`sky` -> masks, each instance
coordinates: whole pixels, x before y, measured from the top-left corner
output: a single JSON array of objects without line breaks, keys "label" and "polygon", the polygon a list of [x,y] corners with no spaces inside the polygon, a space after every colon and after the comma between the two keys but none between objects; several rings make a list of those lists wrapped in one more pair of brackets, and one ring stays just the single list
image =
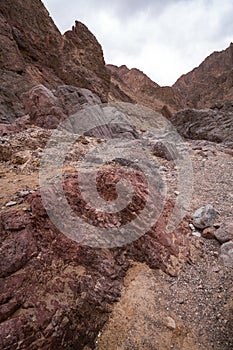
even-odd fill
[{"label": "sky", "polygon": [[103,49],[105,62],[119,66],[124,64],[131,68],[135,67],[141,70],[157,83],[162,86],[171,85],[182,75],[196,67],[212,52],[222,50],[228,47],[233,40],[233,0],[228,0],[42,0],[58,28],[63,33],[72,28],[76,19],[85,24],[96,37]]}]

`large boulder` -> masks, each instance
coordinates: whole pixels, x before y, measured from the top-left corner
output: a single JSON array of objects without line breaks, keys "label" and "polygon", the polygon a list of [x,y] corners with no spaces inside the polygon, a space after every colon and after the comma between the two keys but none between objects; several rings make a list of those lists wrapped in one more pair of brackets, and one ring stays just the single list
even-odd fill
[{"label": "large boulder", "polygon": [[53,129],[57,127],[60,122],[66,119],[70,115],[75,113],[86,106],[89,106],[102,103],[98,96],[94,94],[89,90],[66,85],[60,86],[52,91],[42,85],[39,85],[32,88],[29,92],[22,95],[21,97],[24,103],[26,110],[30,117],[31,124],[45,128],[49,129]]},{"label": "large boulder", "polygon": [[233,102],[228,101],[224,103],[219,103],[215,105],[210,109],[197,110],[195,109],[186,109],[180,111],[172,117],[171,121],[177,129],[182,136],[186,138],[198,140],[207,140],[212,142],[221,143],[229,147],[233,148]]}]

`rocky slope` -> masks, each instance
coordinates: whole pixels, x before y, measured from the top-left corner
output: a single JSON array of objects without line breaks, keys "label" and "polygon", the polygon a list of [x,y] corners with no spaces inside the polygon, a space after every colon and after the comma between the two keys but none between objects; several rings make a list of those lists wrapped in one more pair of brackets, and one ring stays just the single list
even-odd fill
[{"label": "rocky slope", "polygon": [[226,100],[233,100],[233,44],[231,43],[229,47],[222,51],[213,53],[204,60],[200,65],[200,66],[194,69],[190,72],[180,77],[173,86],[173,88],[182,98],[185,105],[192,108],[200,108],[209,107],[215,103]]},{"label": "rocky slope", "polygon": [[[152,108],[153,110],[160,111],[162,110],[165,113],[173,112],[181,109],[183,105],[179,96],[171,87],[161,87],[147,76],[141,71],[135,68],[129,69],[124,65],[119,67],[112,65],[108,64],[107,67],[111,74],[111,80],[112,84],[122,91],[127,95],[134,101],[139,104]],[[115,95],[114,90],[110,96],[115,100],[119,100],[118,96]]]},{"label": "rocky slope", "polygon": [[[76,349],[85,350],[96,349],[151,350],[158,349],[195,350],[200,349],[229,350],[233,346],[232,331],[232,254],[230,265],[225,266],[221,254],[221,247],[218,241],[193,236],[188,225],[193,210],[207,202],[213,204],[219,214],[220,225],[231,223],[231,211],[232,193],[228,191],[232,184],[232,155],[222,148],[206,141],[193,141],[189,143],[194,175],[192,200],[190,210],[180,226],[170,235],[164,235],[165,225],[177,196],[177,168],[173,162],[151,154],[151,161],[159,166],[168,187],[167,204],[157,224],[145,235],[136,241],[121,248],[107,249],[89,248],[70,240],[55,227],[47,215],[41,200],[41,191],[38,187],[38,175],[41,153],[51,135],[51,131],[36,127],[1,138],[0,187],[1,191],[0,204],[2,208],[0,218],[1,235],[0,292],[0,345],[3,350],[25,349]],[[68,155],[63,169],[65,191],[69,202],[76,214],[94,221],[96,225],[111,225],[111,218],[88,209],[80,195],[77,183],[77,169],[85,154],[106,141],[92,137],[79,137]],[[114,199],[116,179],[127,177],[136,187],[135,206],[136,212],[145,198],[144,180],[139,171],[115,164],[104,166],[98,174],[97,187],[103,198]],[[57,184],[47,187],[47,198],[54,206],[54,191],[50,189]],[[117,218],[116,224],[123,219],[129,219],[132,212]],[[63,136],[61,132],[59,147],[63,147]],[[12,206],[6,205],[13,201]]]},{"label": "rocky slope", "polygon": [[97,93],[103,101],[107,101],[109,89],[110,77],[105,65],[102,49],[93,34],[90,33],[86,26],[79,22],[76,22],[72,29],[62,36],[40,0],[27,1],[19,0],[13,1],[7,0],[0,3],[0,34],[1,44],[0,67],[0,99],[1,104],[0,111],[0,122],[11,122],[17,117],[25,114],[24,107],[20,99],[21,94],[27,91],[34,85],[42,84],[48,88],[53,88],[59,85],[66,84],[90,89],[92,91]]},{"label": "rocky slope", "polygon": [[[2,209],[0,217],[1,237],[0,288],[1,293],[0,308],[0,349],[70,349],[84,349],[86,345],[93,349],[95,345],[95,340],[109,316],[113,305],[120,297],[126,271],[135,263],[146,263],[151,270],[161,268],[170,275],[176,275],[189,257],[188,222],[182,222],[169,236],[163,235],[169,215],[174,205],[173,199],[168,200],[158,221],[147,234],[135,241],[120,248],[107,249],[91,248],[71,240],[59,231],[53,224],[45,211],[41,196],[41,191],[38,187],[38,175],[41,153],[51,135],[51,131],[35,127],[14,135],[1,137],[1,200]],[[129,208],[113,215],[94,210],[87,205],[81,195],[78,187],[76,170],[86,153],[106,141],[91,137],[79,137],[67,156],[64,166],[64,187],[69,204],[77,215],[96,227],[114,227],[123,224],[142,209],[147,196],[147,185],[143,174],[139,170],[113,164],[108,164],[98,172],[97,185],[99,193],[108,200],[113,200],[116,195],[116,183],[123,178],[130,182],[135,188],[135,193]],[[55,183],[46,188],[46,197],[53,207],[57,189]],[[59,148],[63,148],[67,137],[60,131]],[[15,200],[12,206],[6,203],[8,199]],[[86,174],[94,170],[95,167],[85,169]],[[154,200],[159,201],[159,194]],[[60,205],[63,209],[63,203],[59,200]],[[86,236],[91,233],[87,229]],[[79,229],[78,234],[83,234]],[[54,148],[51,152],[54,156]]]}]

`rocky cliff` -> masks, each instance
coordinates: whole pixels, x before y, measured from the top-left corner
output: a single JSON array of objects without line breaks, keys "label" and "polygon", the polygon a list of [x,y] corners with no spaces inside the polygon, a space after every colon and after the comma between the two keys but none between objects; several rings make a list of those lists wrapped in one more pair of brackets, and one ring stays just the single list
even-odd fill
[{"label": "rocky cliff", "polygon": [[209,107],[217,102],[227,100],[233,100],[233,44],[231,43],[229,47],[222,51],[213,53],[204,60],[199,66],[188,73],[180,77],[173,86],[174,90],[181,96],[185,105],[192,108],[200,108]]},{"label": "rocky cliff", "polygon": [[103,101],[107,101],[110,80],[108,71],[105,67],[102,49],[93,34],[91,34],[86,26],[79,22],[76,22],[72,29],[63,35],[60,33],[43,4],[40,0],[17,0],[13,1],[8,0],[0,2],[0,34],[1,44],[0,67],[0,122],[11,122],[18,117],[25,114],[24,108],[20,98],[21,94],[27,91],[34,85],[42,84],[48,88],[53,88],[59,85],[67,84],[89,89],[97,94]]},{"label": "rocky cliff", "polygon": [[[129,70],[125,65],[118,67],[114,65],[109,64],[107,67],[111,74],[111,80],[112,84],[127,95],[131,97],[131,99],[139,104],[152,108],[154,110],[159,111],[163,110],[165,105],[167,110],[169,109],[172,112],[176,111],[182,108],[183,106],[178,94],[170,87],[161,87],[156,83],[151,80],[148,76],[138,69],[134,68]],[[114,99],[118,99],[116,95],[115,95],[113,90],[112,97]]]}]

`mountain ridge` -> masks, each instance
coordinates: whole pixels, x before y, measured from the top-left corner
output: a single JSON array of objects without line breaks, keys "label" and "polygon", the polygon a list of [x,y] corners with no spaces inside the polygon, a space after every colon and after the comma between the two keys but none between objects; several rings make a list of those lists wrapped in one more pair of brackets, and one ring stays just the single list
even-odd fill
[{"label": "mountain ridge", "polygon": [[62,35],[43,4],[40,0],[27,1],[19,0],[14,1],[6,0],[0,4],[0,34],[2,45],[0,61],[0,123],[12,123],[17,118],[25,115],[25,108],[21,97],[22,93],[28,92],[33,86],[41,84],[50,90],[62,85],[70,85],[80,88],[86,88],[99,96],[102,102],[108,102],[112,101],[138,103],[169,116],[174,113],[186,108],[206,108],[217,102],[233,99],[233,44],[224,50],[212,53],[197,67],[190,72],[181,76],[172,86],[161,86],[152,80],[143,72],[136,68],[129,69],[125,64],[119,67],[105,63],[102,47],[94,36],[85,25],[77,20],[73,27]]}]

